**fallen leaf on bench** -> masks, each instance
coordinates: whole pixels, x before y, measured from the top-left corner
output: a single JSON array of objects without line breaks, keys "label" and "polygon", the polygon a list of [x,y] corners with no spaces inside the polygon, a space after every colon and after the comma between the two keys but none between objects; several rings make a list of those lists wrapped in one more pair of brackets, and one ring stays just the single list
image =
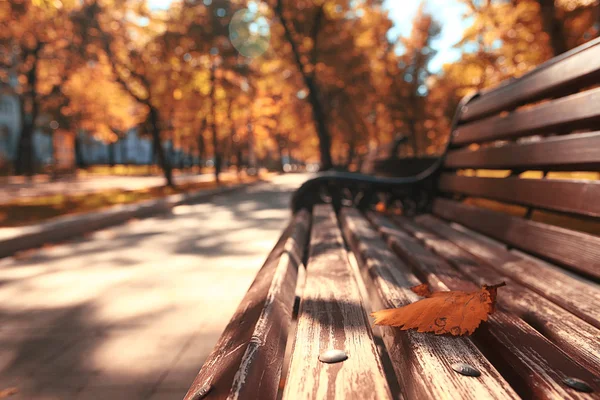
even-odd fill
[{"label": "fallen leaf on bench", "polygon": [[411,286],[411,290],[418,295],[422,297],[431,297],[432,293],[429,288],[430,287],[426,284],[423,284],[412,287]]},{"label": "fallen leaf on bench", "polygon": [[3,389],[5,390],[0,390],[0,399],[8,397],[18,393],[18,389],[15,387],[11,387],[13,388]]},{"label": "fallen leaf on bench", "polygon": [[483,285],[481,290],[472,292],[452,291],[431,292],[427,284],[417,285],[410,290],[421,296],[426,298],[403,307],[378,311],[371,314],[375,319],[375,324],[399,327],[403,330],[415,329],[419,332],[432,332],[436,334],[467,335],[472,334],[482,321],[487,321],[488,315],[494,312],[498,287],[505,286],[505,282],[495,285]]},{"label": "fallen leaf on bench", "polygon": [[384,202],[378,202],[375,207],[376,211],[384,213],[382,212],[384,212],[388,209],[387,208]]}]

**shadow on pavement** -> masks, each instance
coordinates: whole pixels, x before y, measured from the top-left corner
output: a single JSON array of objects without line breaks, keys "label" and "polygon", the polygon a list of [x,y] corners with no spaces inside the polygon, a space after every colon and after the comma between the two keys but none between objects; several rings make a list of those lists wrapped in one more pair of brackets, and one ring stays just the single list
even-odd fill
[{"label": "shadow on pavement", "polygon": [[110,398],[137,399],[181,398],[186,391],[290,217],[288,206],[292,184],[287,186],[259,185],[234,194],[215,197],[212,202],[178,206],[170,213],[97,232],[84,238],[31,252],[21,257],[0,260],[0,390],[15,386],[20,391],[9,399],[91,399]]}]

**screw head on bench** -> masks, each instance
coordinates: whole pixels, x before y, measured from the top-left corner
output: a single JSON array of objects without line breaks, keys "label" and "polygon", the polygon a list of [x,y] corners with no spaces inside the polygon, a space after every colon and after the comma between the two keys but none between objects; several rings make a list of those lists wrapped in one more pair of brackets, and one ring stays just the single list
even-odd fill
[{"label": "screw head on bench", "polygon": [[451,365],[452,369],[462,375],[474,377],[479,377],[481,374],[479,370],[468,364],[460,362],[458,362]]},{"label": "screw head on bench", "polygon": [[567,377],[563,379],[563,383],[568,386],[578,391],[582,392],[591,393],[593,390],[586,382],[576,378],[571,377]]},{"label": "screw head on bench", "polygon": [[329,350],[319,355],[319,359],[321,362],[328,363],[335,363],[344,361],[349,358],[348,357],[348,356],[343,350],[333,349],[334,350]]},{"label": "screw head on bench", "polygon": [[207,385],[202,386],[196,390],[192,396],[191,396],[190,400],[200,400],[206,397],[206,396],[212,390],[212,386],[209,384],[205,384]]}]

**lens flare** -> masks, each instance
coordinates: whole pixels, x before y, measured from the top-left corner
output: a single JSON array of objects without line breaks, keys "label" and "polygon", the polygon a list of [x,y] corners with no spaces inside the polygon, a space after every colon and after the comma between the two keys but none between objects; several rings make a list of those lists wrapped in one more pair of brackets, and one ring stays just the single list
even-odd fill
[{"label": "lens flare", "polygon": [[243,9],[234,14],[229,25],[229,36],[232,44],[240,54],[246,57],[253,58],[258,57],[267,51],[269,47],[270,37],[270,27],[267,19],[262,15],[258,9],[253,10],[247,9]]}]

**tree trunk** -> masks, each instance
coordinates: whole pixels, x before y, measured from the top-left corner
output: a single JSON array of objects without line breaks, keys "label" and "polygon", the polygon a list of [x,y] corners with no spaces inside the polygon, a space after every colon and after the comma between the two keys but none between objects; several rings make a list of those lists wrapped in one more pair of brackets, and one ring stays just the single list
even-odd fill
[{"label": "tree trunk", "polygon": [[236,161],[236,165],[237,173],[240,174],[242,169],[243,155],[241,148],[238,147],[237,150]]},{"label": "tree trunk", "polygon": [[[299,71],[302,75],[305,85],[309,91],[308,98],[311,105],[312,113],[319,141],[319,145],[321,164],[321,170],[327,170],[332,168],[333,164],[331,156],[331,136],[327,128],[326,119],[319,96],[319,91],[313,76],[308,75],[305,71],[303,63],[301,59],[299,51],[288,26],[282,7],[282,0],[278,0],[275,9],[275,13],[280,20],[283,26],[286,39],[290,44]],[[322,11],[317,14],[318,18],[323,18]],[[314,23],[316,25],[320,19]],[[315,37],[317,32],[315,29]]]},{"label": "tree trunk", "polygon": [[115,165],[115,142],[111,142],[108,146],[109,164],[110,167],[114,167]]},{"label": "tree trunk", "polygon": [[[36,122],[39,111],[39,104],[36,94],[38,59],[39,54],[44,47],[44,43],[38,42],[36,46],[25,54],[23,60],[26,60],[29,55],[33,58],[33,62],[29,71],[25,74],[28,90],[19,97],[21,128],[15,164],[15,171],[17,175],[22,175],[33,176],[35,167],[33,136]],[[25,103],[27,99],[30,103]]]},{"label": "tree trunk", "polygon": [[127,132],[121,142],[121,160],[122,164],[127,165],[129,165],[128,155],[127,148]]},{"label": "tree trunk", "polygon": [[198,137],[198,166],[202,168],[202,162],[205,160],[206,156],[206,146],[204,137],[202,133],[200,133]]},{"label": "tree trunk", "polygon": [[80,135],[76,133],[75,136],[74,151],[75,149],[75,157],[76,167],[79,168],[86,168],[87,166],[85,160],[83,156],[82,145]]},{"label": "tree trunk", "polygon": [[414,118],[413,116],[409,117],[408,126],[409,124],[411,142],[411,146],[413,150],[413,157],[417,157],[418,155],[417,131],[417,129],[416,122]]},{"label": "tree trunk", "polygon": [[233,159],[235,155],[235,146],[234,139],[235,131],[232,118],[231,119],[232,111],[232,106],[233,102],[231,99],[228,103],[227,113],[227,117],[230,123],[229,130],[229,134],[227,148],[227,152],[223,158],[228,161],[228,166],[233,165]]},{"label": "tree trunk", "polygon": [[209,97],[211,100],[211,117],[212,139],[214,159],[214,174],[216,183],[219,184],[220,182],[219,177],[221,169],[221,156],[219,151],[217,130],[216,123],[216,101],[215,94],[216,92],[215,87],[216,83],[215,68],[214,64],[211,68],[211,76],[210,74],[211,87]]},{"label": "tree trunk", "polygon": [[[33,134],[34,136],[35,123],[38,113],[38,105],[34,98],[35,93],[29,93],[29,103],[28,105],[23,97],[19,98],[21,128],[15,162],[15,173],[18,175],[32,176],[35,172]],[[32,80],[35,86],[36,68],[32,66],[32,70],[28,74],[28,79]]]},{"label": "tree trunk", "polygon": [[317,87],[312,78],[306,80],[307,87],[309,88],[309,97],[312,108],[313,119],[314,119],[317,127],[317,131],[319,138],[319,145],[321,164],[321,170],[328,170],[332,168],[333,164],[331,156],[331,138],[326,125],[325,115],[319,99],[319,95],[317,91]]},{"label": "tree trunk", "polygon": [[19,175],[33,176],[34,172],[34,159],[33,136],[34,126],[23,118],[22,119],[23,123],[18,144],[17,154],[15,162],[15,173]]},{"label": "tree trunk", "polygon": [[197,142],[198,148],[198,166],[202,168],[202,161],[206,159],[206,145],[204,136],[204,132],[206,127],[207,121],[205,117],[202,121],[200,128],[198,132],[198,144]]},{"label": "tree trunk", "polygon": [[356,143],[353,139],[349,144],[348,151],[346,157],[346,170],[349,170],[356,153]]},{"label": "tree trunk", "polygon": [[282,145],[282,141],[280,137],[280,135],[276,135],[277,144],[279,156],[279,172],[285,172],[284,169],[284,146]]},{"label": "tree trunk", "polygon": [[175,187],[172,176],[172,170],[171,165],[169,161],[166,156],[164,149],[162,146],[161,135],[159,124],[159,119],[158,110],[154,107],[150,105],[150,111],[149,115],[152,128],[152,135],[154,151],[157,158],[159,164],[164,174],[166,181],[166,185],[170,187]]},{"label": "tree trunk", "polygon": [[250,175],[254,175],[258,172],[255,148],[253,129],[251,122],[247,121],[247,129],[248,151],[248,171]]},{"label": "tree trunk", "polygon": [[540,7],[540,13],[544,30],[549,36],[549,42],[552,48],[554,57],[568,50],[563,24],[557,17],[555,4],[554,0],[537,0]]}]

